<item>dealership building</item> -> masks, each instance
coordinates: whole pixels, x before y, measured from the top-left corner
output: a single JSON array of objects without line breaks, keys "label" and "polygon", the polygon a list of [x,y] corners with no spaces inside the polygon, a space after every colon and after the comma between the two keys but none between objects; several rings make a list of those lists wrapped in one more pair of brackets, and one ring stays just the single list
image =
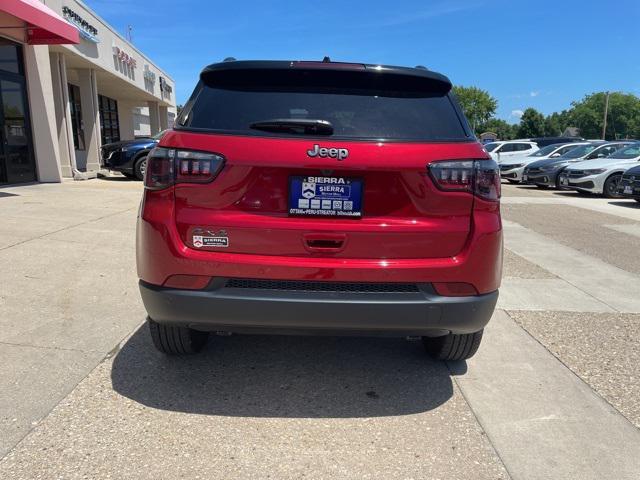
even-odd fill
[{"label": "dealership building", "polygon": [[35,181],[60,182],[64,177],[80,179],[94,177],[101,168],[101,146],[107,143],[151,135],[172,126],[175,115],[175,83],[169,76],[83,3],[77,0],[46,0],[46,5],[38,0],[0,0],[0,185]]}]

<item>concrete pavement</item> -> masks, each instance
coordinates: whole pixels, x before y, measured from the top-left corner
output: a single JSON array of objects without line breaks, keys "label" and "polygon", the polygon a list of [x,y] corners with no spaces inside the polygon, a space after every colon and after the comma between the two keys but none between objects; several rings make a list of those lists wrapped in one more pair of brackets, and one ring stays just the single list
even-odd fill
[{"label": "concrete pavement", "polygon": [[[476,357],[467,363],[443,364],[427,360],[418,343],[399,339],[318,338],[251,336],[215,337],[202,355],[187,359],[164,359],[150,345],[135,281],[133,230],[140,189],[139,182],[95,180],[59,184],[0,188],[0,263],[0,356],[0,478],[452,478],[600,478],[623,479],[640,477],[639,452],[640,354],[634,343],[638,322],[638,271],[620,261],[640,226],[640,207],[604,200],[505,185],[505,277],[499,307]],[[607,241],[571,238],[600,229],[608,231]],[[557,212],[568,209],[581,220],[557,224]]]}]

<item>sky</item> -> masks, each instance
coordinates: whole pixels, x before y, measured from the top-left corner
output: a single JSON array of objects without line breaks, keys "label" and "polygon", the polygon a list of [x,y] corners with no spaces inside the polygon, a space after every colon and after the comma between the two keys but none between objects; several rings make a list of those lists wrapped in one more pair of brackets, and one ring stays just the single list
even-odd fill
[{"label": "sky", "polygon": [[640,95],[640,0],[554,0],[519,1],[497,0],[348,1],[317,1],[119,0],[84,0],[90,7],[123,35],[131,24],[133,43],[176,81],[177,103],[187,101],[203,67],[231,56],[241,60],[269,59],[320,60],[326,55],[337,61],[409,66],[421,65],[446,75],[457,85],[475,86],[486,90],[499,101],[496,116],[515,124],[525,107],[533,107],[546,114],[569,108],[571,103],[595,91],[621,91]]}]

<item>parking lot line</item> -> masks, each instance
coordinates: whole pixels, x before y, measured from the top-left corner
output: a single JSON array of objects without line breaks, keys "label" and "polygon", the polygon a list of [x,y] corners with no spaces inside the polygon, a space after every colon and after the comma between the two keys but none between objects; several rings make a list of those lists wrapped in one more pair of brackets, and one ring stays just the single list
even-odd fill
[{"label": "parking lot line", "polygon": [[[468,373],[455,378],[457,383],[513,479],[596,480],[608,479],[625,480],[637,480],[640,469],[640,431],[553,356],[540,344],[513,321],[505,312],[498,310],[487,328],[483,346],[475,357],[468,361]],[[460,365],[453,362],[450,367],[455,374]]]},{"label": "parking lot line", "polygon": [[504,221],[505,235],[505,247],[524,258],[538,265],[603,303],[620,312],[633,313],[640,313],[640,282],[638,276],[611,265],[601,260],[564,245],[543,235],[537,233],[514,222]]}]

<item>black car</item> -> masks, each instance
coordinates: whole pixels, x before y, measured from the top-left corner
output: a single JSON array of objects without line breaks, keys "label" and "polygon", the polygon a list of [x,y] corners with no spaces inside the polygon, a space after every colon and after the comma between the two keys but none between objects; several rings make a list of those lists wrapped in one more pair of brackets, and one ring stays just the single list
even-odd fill
[{"label": "black car", "polygon": [[538,145],[539,149],[552,144],[565,144],[575,142],[583,142],[586,140],[581,137],[534,137],[529,140],[534,142]]},{"label": "black car", "polygon": [[626,171],[623,175],[617,186],[617,193],[626,198],[632,198],[639,202],[640,202],[640,166],[635,166]]},{"label": "black car", "polygon": [[581,161],[607,157],[619,149],[626,146],[630,145],[635,142],[616,142],[599,141],[577,146],[559,157],[540,160],[527,165],[523,173],[523,182],[535,185],[541,188],[547,188],[551,187],[560,188],[559,181],[559,174],[567,167],[573,163]]},{"label": "black car", "polygon": [[123,141],[106,144],[102,146],[101,151],[102,160],[104,168],[119,172],[128,177],[143,180],[147,162],[147,155],[157,144],[160,139],[166,131],[166,129],[153,136],[149,137]]}]

